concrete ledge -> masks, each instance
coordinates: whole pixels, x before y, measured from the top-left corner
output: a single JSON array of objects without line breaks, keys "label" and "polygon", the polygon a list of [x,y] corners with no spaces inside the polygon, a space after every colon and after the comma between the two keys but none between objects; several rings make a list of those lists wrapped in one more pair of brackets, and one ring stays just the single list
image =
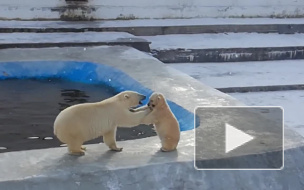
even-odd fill
[{"label": "concrete ledge", "polygon": [[[73,157],[66,155],[66,149],[60,148],[16,152],[1,154],[0,161],[5,164],[1,164],[0,185],[0,189],[12,189],[16,190],[27,189],[38,190],[42,188],[46,190],[57,189],[129,189],[131,190],[136,189],[140,190],[145,188],[158,189],[164,188],[169,189],[195,189],[198,187],[206,189],[241,189],[282,190],[288,188],[294,190],[301,189],[303,178],[301,177],[304,166],[300,160],[304,155],[304,147],[292,148],[285,151],[285,168],[280,171],[195,171],[193,165],[193,131],[182,132],[182,139],[178,151],[165,154],[158,152],[158,141],[157,137],[151,137],[144,139],[122,142],[125,149],[122,153],[114,153],[109,151],[102,145],[89,145],[87,156],[79,157]],[[287,136],[300,143],[298,136],[287,133]],[[239,158],[244,162],[248,162],[253,161],[247,156]]]},{"label": "concrete ledge", "polygon": [[[301,189],[303,182],[303,172],[304,164],[300,161],[304,154],[303,146],[304,142],[302,137],[285,126],[285,168],[280,171],[196,171],[193,166],[194,152],[194,137],[193,131],[186,131],[181,133],[181,140],[177,151],[166,154],[158,151],[160,146],[158,137],[152,137],[130,141],[118,142],[124,147],[124,151],[120,153],[107,152],[106,146],[100,145],[88,145],[88,155],[81,157],[67,157],[65,148],[14,152],[1,154],[0,177],[0,189],[78,189],[144,189],[148,187],[152,189],[197,189],[198,187],[206,189],[271,189],[275,190],[286,189]],[[50,61],[69,61],[73,60],[100,63],[105,63],[126,73],[140,83],[154,91],[160,91],[171,101],[176,102],[189,111],[193,111],[196,106],[207,106],[244,105],[231,97],[201,83],[187,75],[169,67],[148,55],[128,47],[112,47],[76,48],[14,49],[0,50],[1,61],[37,61],[41,60]],[[251,159],[246,157],[247,161]]]},{"label": "concrete ledge", "polygon": [[219,34],[211,34],[171,35],[149,36],[142,37],[152,42],[151,49],[155,57],[166,63],[173,62],[171,63],[188,62],[225,62],[248,61],[284,60],[285,59],[303,59],[304,55],[303,51],[304,43],[298,40],[304,37],[303,34],[295,34],[291,35],[285,34],[268,34],[246,33],[223,33]]},{"label": "concrete ledge", "polygon": [[137,38],[132,35],[127,33],[113,32],[104,32],[100,33],[96,32],[86,32],[84,33],[77,33],[71,36],[69,33],[46,33],[42,34],[28,33],[16,33],[2,34],[0,38],[1,42],[0,45],[0,49],[15,48],[33,48],[56,47],[60,47],[87,46],[91,46],[112,45],[110,46],[119,45],[128,46],[132,47],[141,51],[150,52],[149,42],[145,39]]},{"label": "concrete ledge", "polygon": [[260,61],[281,60],[304,59],[304,46],[299,46],[295,47],[267,47],[245,48],[235,48],[199,49],[179,49],[151,50],[154,57],[165,63],[196,63],[219,62],[230,62],[253,61]]},{"label": "concrete ledge", "polygon": [[235,87],[217,88],[217,90],[218,90],[225,93],[230,93],[243,92],[241,93],[250,92],[261,92],[278,91],[282,91],[299,90],[304,90],[304,84],[295,84],[293,85],[273,85],[259,86],[241,87]]},{"label": "concrete ledge", "polygon": [[[146,161],[147,163],[152,162],[156,164],[145,164],[141,167],[130,167],[130,163],[126,162],[129,166],[113,169],[113,166],[121,162],[124,155],[118,154],[96,152],[97,155],[85,157],[78,159],[68,158],[64,156],[57,150],[51,150],[55,153],[46,155],[52,160],[38,159],[41,155],[34,152],[28,152],[34,154],[32,162],[36,164],[36,170],[41,170],[39,175],[22,179],[14,178],[16,180],[8,180],[0,183],[1,189],[28,189],[37,190],[42,188],[46,190],[57,189],[64,189],[68,190],[77,189],[116,189],[137,190],[149,188],[150,189],[196,189],[199,187],[203,189],[244,189],[253,190],[257,189],[266,190],[282,190],[287,189],[296,190],[301,189],[303,180],[302,175],[303,164],[299,158],[304,156],[302,147],[297,149],[290,149],[286,151],[286,161],[288,164],[283,171],[194,171],[192,162],[183,161],[177,158],[182,155],[181,151],[175,154],[167,155],[165,159],[159,154],[154,152],[147,159],[142,159],[144,155],[128,152],[134,157],[129,157],[129,161],[135,158],[141,157],[138,162]],[[78,168],[82,168],[82,172],[80,173]],[[16,154],[10,156],[21,156]],[[16,160],[15,163],[22,164]],[[296,154],[298,158],[293,158]],[[14,167],[12,170],[19,169]],[[38,166],[44,165],[43,168]],[[31,173],[30,169],[27,173]],[[52,161],[48,163],[45,161]]]},{"label": "concrete ledge", "polygon": [[101,21],[79,22],[51,21],[0,21],[0,33],[25,32],[41,33],[62,32],[127,32],[134,35],[139,36],[168,35],[166,34],[188,34],[211,33],[249,32],[262,33],[274,33],[285,34],[304,33],[304,23],[300,21],[300,19],[225,19],[210,19],[181,19],[147,20],[115,21]]},{"label": "concrete ledge", "polygon": [[148,41],[145,41],[133,39],[133,42],[126,42],[126,40],[124,39],[120,39],[123,41],[118,40],[114,42],[73,42],[45,43],[18,43],[4,44],[0,44],[0,49],[19,48],[38,48],[57,47],[83,47],[102,46],[117,46],[115,45],[124,46],[129,46],[141,51],[148,52],[150,52],[150,48],[147,42]]}]

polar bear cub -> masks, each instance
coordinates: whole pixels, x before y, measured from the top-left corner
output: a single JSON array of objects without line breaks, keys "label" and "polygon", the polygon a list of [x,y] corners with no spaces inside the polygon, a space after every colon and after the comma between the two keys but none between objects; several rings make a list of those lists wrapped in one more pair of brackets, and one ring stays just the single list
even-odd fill
[{"label": "polar bear cub", "polygon": [[117,151],[122,151],[122,148],[118,148],[116,144],[116,133],[117,127],[131,127],[139,125],[144,116],[151,112],[151,110],[146,110],[143,112],[133,113],[129,111],[130,108],[137,106],[146,98],[145,96],[133,91],[125,91],[100,102],[92,103],[85,103],[72,106],[69,107],[60,112],[56,118],[54,124],[54,133],[61,142],[66,143],[70,154],[75,155],[84,155],[85,147],[82,146],[84,142],[103,136],[104,143],[112,150]]},{"label": "polar bear cub", "polygon": [[177,146],[180,139],[180,129],[179,124],[176,118],[170,109],[162,93],[154,93],[150,96],[149,103],[145,106],[143,106],[136,109],[130,109],[130,111],[138,113],[151,109],[152,111],[153,112],[147,114],[140,123],[145,124],[153,124],[160,139],[162,144],[161,151],[168,152],[166,151],[171,151],[175,150]]}]

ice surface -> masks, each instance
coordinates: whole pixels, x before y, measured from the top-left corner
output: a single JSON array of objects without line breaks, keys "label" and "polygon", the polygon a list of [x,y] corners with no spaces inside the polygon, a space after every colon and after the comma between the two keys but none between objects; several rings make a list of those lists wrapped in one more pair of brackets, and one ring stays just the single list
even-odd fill
[{"label": "ice surface", "polygon": [[252,106],[282,106],[284,109],[285,124],[293,129],[299,133],[304,137],[304,119],[303,115],[304,111],[304,91],[280,91],[276,92],[263,92],[241,93],[234,93],[228,94],[236,98],[247,105]]},{"label": "ice surface", "polygon": [[215,88],[234,87],[256,86],[277,85],[300,84],[304,84],[304,60],[285,60],[283,61],[252,62],[223,63],[192,63],[170,64],[169,65],[189,75],[206,84]]},{"label": "ice surface", "polygon": [[[203,83],[216,88],[223,87],[233,87],[256,86],[274,85],[295,84],[304,84],[304,60],[289,60],[287,61],[278,61],[256,62],[223,63],[201,63],[169,64],[173,67],[197,79]],[[276,92],[262,92],[240,93],[228,93],[233,97],[250,106],[282,106],[284,109],[285,119],[285,123],[303,136],[304,136],[304,119],[303,115],[304,111],[304,91],[280,91]]]}]

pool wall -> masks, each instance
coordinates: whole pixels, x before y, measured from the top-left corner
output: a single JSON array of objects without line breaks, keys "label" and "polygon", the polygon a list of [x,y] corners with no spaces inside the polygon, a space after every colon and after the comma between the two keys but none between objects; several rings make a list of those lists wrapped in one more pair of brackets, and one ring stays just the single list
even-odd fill
[{"label": "pool wall", "polygon": [[[88,62],[66,61],[20,61],[18,62],[0,62],[0,76],[0,80],[11,79],[37,79],[58,78],[78,82],[90,84],[104,84],[114,89],[118,93],[127,90],[132,90],[143,94],[148,97],[154,92],[147,88],[120,70],[107,65]],[[190,130],[194,128],[194,114],[186,110],[172,101],[168,101],[169,106],[179,121],[181,131]],[[199,126],[199,119],[197,116],[195,127]],[[147,97],[143,102],[145,105],[148,101]]]},{"label": "pool wall", "polygon": [[[196,171],[194,167],[194,151],[195,143],[194,130],[182,131],[177,151],[166,153],[159,152],[160,144],[159,138],[155,136],[142,139],[117,142],[119,146],[124,148],[122,152],[116,153],[109,151],[105,145],[101,144],[88,145],[86,155],[81,157],[72,157],[68,155],[65,147],[4,153],[0,154],[0,189],[10,189],[19,190],[23,189],[40,190],[63,189],[67,190],[78,189],[122,189],[126,190],[155,189],[242,189],[254,190],[259,189],[264,190],[302,189],[304,178],[304,163],[302,159],[304,155],[304,141],[302,136],[285,126],[285,165],[282,171],[265,171],[261,170],[251,171],[242,170],[238,171]],[[70,61],[87,62],[111,66],[126,74],[143,86],[152,91],[163,93],[168,100],[177,104],[192,114],[197,106],[240,106],[245,105],[228,95],[222,93],[162,63],[149,55],[128,47],[104,47],[82,48],[78,47],[68,48],[15,49],[0,50],[0,61],[9,64],[19,61],[27,61],[31,64],[39,64],[42,59],[44,64],[50,61],[47,67],[50,73],[56,74],[59,69],[51,65],[52,61]],[[255,155],[247,155],[238,158],[244,162],[253,163]],[[35,75],[46,71],[36,69]],[[212,142],[212,137],[206,137],[208,141]],[[6,76],[11,73],[1,73]]]}]

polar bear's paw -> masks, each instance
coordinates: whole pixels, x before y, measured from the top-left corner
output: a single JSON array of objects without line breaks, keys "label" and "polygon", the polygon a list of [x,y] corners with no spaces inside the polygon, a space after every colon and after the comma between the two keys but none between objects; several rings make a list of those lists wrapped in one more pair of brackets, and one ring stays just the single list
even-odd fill
[{"label": "polar bear's paw", "polygon": [[81,156],[85,155],[85,152],[82,150],[78,152],[69,152],[70,155],[77,156]]},{"label": "polar bear's paw", "polygon": [[167,152],[167,150],[165,148],[161,147],[160,150],[162,152]]},{"label": "polar bear's paw", "polygon": [[175,149],[177,148],[169,149],[163,147],[159,149],[161,150],[159,151],[164,152],[169,152],[177,150]]},{"label": "polar bear's paw", "polygon": [[134,108],[129,108],[129,111],[132,112],[136,112],[136,109]]},{"label": "polar bear's paw", "polygon": [[113,147],[114,148],[110,147],[111,152],[112,151],[120,152],[124,149],[123,148]]},{"label": "polar bear's paw", "polygon": [[88,149],[84,146],[81,146],[81,150],[86,151]]}]

